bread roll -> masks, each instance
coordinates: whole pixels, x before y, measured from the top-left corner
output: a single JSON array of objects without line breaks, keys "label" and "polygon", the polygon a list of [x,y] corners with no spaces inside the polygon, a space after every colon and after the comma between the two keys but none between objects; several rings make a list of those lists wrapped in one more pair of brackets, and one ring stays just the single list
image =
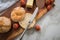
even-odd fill
[{"label": "bread roll", "polygon": [[8,32],[11,28],[11,22],[9,18],[5,17],[0,17],[0,33],[3,33]]},{"label": "bread roll", "polygon": [[25,12],[24,8],[20,7],[16,7],[16,9],[15,7],[11,13],[11,19],[16,22],[23,20],[24,16],[25,16]]}]

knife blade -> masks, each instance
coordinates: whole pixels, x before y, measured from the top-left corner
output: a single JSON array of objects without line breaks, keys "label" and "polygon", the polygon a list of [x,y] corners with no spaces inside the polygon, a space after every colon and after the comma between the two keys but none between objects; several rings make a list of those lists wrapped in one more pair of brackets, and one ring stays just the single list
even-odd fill
[{"label": "knife blade", "polygon": [[35,11],[33,13],[33,15],[32,15],[28,25],[27,26],[23,32],[20,36],[20,40],[22,39],[25,33],[32,22],[36,16],[38,11],[38,7],[36,7]]}]

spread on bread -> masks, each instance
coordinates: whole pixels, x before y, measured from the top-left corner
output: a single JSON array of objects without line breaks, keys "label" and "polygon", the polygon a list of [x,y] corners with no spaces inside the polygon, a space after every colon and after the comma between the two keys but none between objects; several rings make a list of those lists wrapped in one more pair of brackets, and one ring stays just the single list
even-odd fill
[{"label": "spread on bread", "polygon": [[[28,22],[30,21],[32,14],[30,13],[26,13],[24,20],[20,21],[19,23],[21,27],[25,29],[29,23]],[[29,28],[33,28],[33,27],[35,23],[35,19],[33,22],[29,27]]]}]

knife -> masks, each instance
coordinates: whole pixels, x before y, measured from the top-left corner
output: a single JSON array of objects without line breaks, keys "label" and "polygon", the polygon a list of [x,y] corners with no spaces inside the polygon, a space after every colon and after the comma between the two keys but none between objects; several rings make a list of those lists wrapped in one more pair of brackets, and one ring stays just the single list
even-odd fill
[{"label": "knife", "polygon": [[36,7],[36,8],[32,15],[28,25],[27,26],[23,32],[20,36],[20,40],[22,39],[24,35],[31,23],[32,23],[38,12],[38,7]]}]

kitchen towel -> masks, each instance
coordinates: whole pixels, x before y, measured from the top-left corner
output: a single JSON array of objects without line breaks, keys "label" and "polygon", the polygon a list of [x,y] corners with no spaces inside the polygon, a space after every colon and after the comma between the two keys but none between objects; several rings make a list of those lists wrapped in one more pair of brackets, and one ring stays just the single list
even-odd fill
[{"label": "kitchen towel", "polygon": [[0,0],[0,12],[8,8],[18,1],[19,0]]}]

